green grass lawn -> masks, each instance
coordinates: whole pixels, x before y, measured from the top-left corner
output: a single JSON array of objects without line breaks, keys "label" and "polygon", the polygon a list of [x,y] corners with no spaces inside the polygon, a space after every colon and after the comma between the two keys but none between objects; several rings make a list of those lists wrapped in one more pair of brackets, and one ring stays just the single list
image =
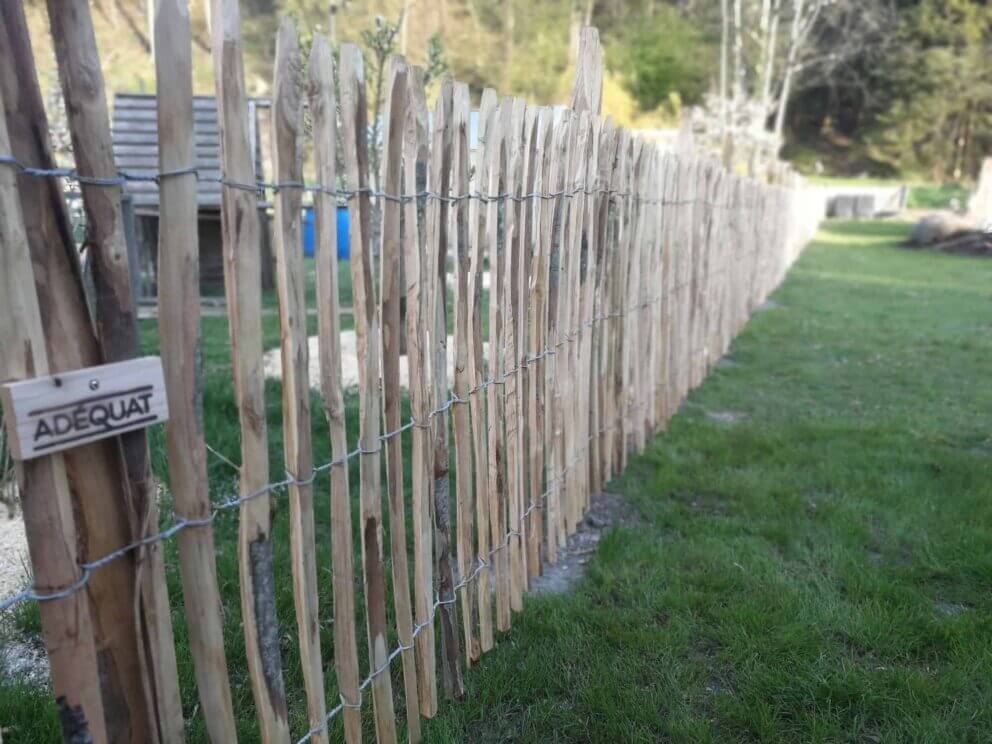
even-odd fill
[{"label": "green grass lawn", "polygon": [[[992,261],[905,251],[895,246],[906,226],[889,223],[828,223],[774,298],[775,307],[760,312],[670,425],[610,488],[625,495],[640,514],[640,524],[613,529],[601,543],[584,581],[573,594],[529,599],[510,636],[468,676],[468,700],[446,706],[426,730],[429,742],[751,742],[988,742],[992,728],[992,393],[987,377],[992,353]],[[709,413],[738,413],[736,423],[714,421]]]},{"label": "green grass lawn", "polygon": [[[782,287],[661,436],[609,488],[626,495],[640,519],[607,533],[577,589],[569,595],[529,597],[510,634],[467,677],[468,699],[446,703],[425,729],[428,742],[681,741],[983,741],[992,727],[992,467],[992,390],[987,383],[992,344],[992,261],[897,249],[904,224],[828,223]],[[215,523],[228,659],[242,741],[258,741],[244,657],[237,585],[236,514],[225,514]],[[205,434],[209,443],[237,462],[238,434],[230,376],[226,318],[203,320]],[[48,691],[18,680],[0,679],[0,721],[5,741],[55,741],[59,731]],[[189,741],[206,741],[193,683],[174,544],[169,544],[168,572]],[[306,728],[290,581],[278,581],[277,590],[292,731],[298,737]],[[280,387],[274,380],[266,385],[273,478],[282,478]],[[276,575],[290,576],[286,499],[273,499]],[[329,566],[329,527],[326,478],[317,481],[317,565]],[[37,609],[29,605],[1,623],[0,633],[19,638],[38,629]],[[211,489],[218,500],[235,486],[232,468],[211,456]],[[327,429],[313,395],[315,461],[329,458]],[[152,430],[153,467],[165,478],[161,430]],[[278,345],[278,318],[265,317],[265,348]],[[142,322],[142,340],[148,352],[157,350],[154,321]],[[320,581],[321,616],[331,617],[330,581]],[[357,435],[357,400],[348,396],[349,441]],[[325,657],[331,666],[331,625],[322,628]],[[328,701],[337,703],[332,674],[328,674]],[[394,691],[401,692],[399,663],[393,666]],[[357,461],[350,482],[357,496]]]}]

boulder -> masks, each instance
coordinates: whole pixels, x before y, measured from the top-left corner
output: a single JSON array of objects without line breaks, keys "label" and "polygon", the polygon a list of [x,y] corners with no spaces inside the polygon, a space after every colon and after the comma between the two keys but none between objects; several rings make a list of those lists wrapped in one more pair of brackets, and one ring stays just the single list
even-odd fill
[{"label": "boulder", "polygon": [[972,221],[967,218],[948,211],[943,211],[926,215],[911,228],[908,238],[909,244],[917,246],[926,246],[945,241],[955,236],[975,230],[975,226]]}]

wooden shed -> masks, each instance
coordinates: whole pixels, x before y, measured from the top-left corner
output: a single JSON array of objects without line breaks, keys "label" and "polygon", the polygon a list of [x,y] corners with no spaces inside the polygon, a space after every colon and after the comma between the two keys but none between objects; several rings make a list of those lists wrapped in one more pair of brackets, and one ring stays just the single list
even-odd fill
[{"label": "wooden shed", "polygon": [[[201,292],[206,295],[218,295],[223,293],[223,262],[220,219],[221,185],[214,180],[220,177],[220,138],[216,100],[214,96],[195,96],[194,101],[194,130],[197,167],[201,176],[197,186],[199,248],[200,252]],[[152,174],[158,171],[158,134],[156,96],[150,94],[116,93],[112,121],[113,148],[116,167],[122,171]],[[140,298],[153,298],[156,292],[159,192],[156,182],[128,182],[125,188],[133,207],[136,248],[139,264],[140,285],[138,292]],[[273,285],[274,265],[272,256],[267,203],[259,206],[262,223],[263,286],[270,289]],[[268,100],[251,99],[249,103],[250,133],[255,154],[255,173],[263,175],[257,110],[269,107]]]}]

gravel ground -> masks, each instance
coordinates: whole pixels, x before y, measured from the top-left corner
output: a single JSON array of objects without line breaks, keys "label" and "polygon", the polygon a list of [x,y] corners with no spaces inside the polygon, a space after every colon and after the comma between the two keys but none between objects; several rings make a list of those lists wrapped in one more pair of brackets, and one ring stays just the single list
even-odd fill
[{"label": "gravel ground", "polygon": [[28,580],[27,567],[29,563],[23,521],[20,514],[15,515],[2,513],[5,507],[0,506],[0,599],[17,591],[24,587]]},{"label": "gravel ground", "polygon": [[[358,386],[358,365],[356,333],[352,330],[341,331],[342,380],[344,387]],[[310,387],[320,388],[320,367],[318,339],[315,335],[308,339],[309,361],[309,377]],[[282,374],[280,349],[276,348],[265,353],[263,361],[265,377],[280,379]],[[449,334],[447,344],[449,382],[453,380],[454,358],[454,339]],[[408,387],[408,373],[407,356],[400,356],[399,378],[401,387]],[[488,356],[488,342],[483,342],[483,354]]]}]

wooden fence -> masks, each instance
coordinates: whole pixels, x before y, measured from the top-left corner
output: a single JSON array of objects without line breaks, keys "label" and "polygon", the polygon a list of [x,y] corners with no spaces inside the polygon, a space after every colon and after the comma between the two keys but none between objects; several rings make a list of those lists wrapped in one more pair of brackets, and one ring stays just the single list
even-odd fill
[{"label": "wooden fence", "polygon": [[[395,56],[389,61],[381,135],[381,192],[370,188],[368,105],[361,52],[352,44],[341,45],[336,63],[329,41],[317,34],[304,61],[292,22],[283,21],[276,44],[273,114],[275,184],[256,184],[250,148],[237,1],[212,1],[212,39],[222,141],[224,265],[235,391],[241,431],[240,494],[224,501],[209,493],[200,401],[198,266],[189,15],[185,0],[155,0],[154,17],[160,163],[154,173],[117,173],[112,159],[107,105],[87,2],[70,0],[47,4],[76,158],[76,172],[55,169],[22,7],[14,2],[0,7],[0,331],[3,379],[20,379],[134,357],[139,350],[121,224],[120,195],[127,181],[155,181],[160,189],[159,336],[170,409],[165,439],[174,516],[159,519],[143,431],[20,463],[19,472],[35,585],[17,598],[38,600],[65,740],[177,742],[186,736],[172,627],[163,560],[163,540],[176,541],[195,691],[183,690],[213,742],[235,742],[239,733],[227,664],[212,522],[222,512],[237,511],[241,612],[250,696],[262,741],[362,739],[363,711],[379,742],[420,739],[421,718],[436,715],[439,683],[446,698],[464,695],[463,674],[508,630],[530,584],[576,529],[592,496],[665,424],[792,264],[819,216],[789,174],[769,185],[726,173],[711,158],[663,152],[600,117],[602,55],[595,29],[584,30],[571,107],[538,107],[485,90],[480,100],[478,148],[469,143],[470,94],[467,85],[444,79],[429,114],[421,71]],[[271,480],[262,363],[259,191],[273,195],[281,342],[285,478]],[[288,501],[296,633],[305,694],[305,727],[287,709],[282,634],[274,590],[272,508],[283,493]],[[339,198],[349,204],[360,414],[358,448],[348,451],[342,383],[335,210]],[[332,451],[314,453],[300,215],[303,194],[314,200],[320,387]],[[89,309],[60,192],[63,176],[81,183],[97,301]],[[331,566],[316,565],[314,487],[326,473],[330,483]],[[360,459],[357,542],[346,466]],[[410,421],[402,420],[399,363],[405,333]],[[318,606],[319,586],[330,569],[334,609]],[[404,483],[403,436],[412,438],[409,490]],[[304,183],[302,163],[311,146],[317,181]],[[446,365],[449,321],[453,329],[453,380]],[[333,614],[332,648],[319,632]]]}]

